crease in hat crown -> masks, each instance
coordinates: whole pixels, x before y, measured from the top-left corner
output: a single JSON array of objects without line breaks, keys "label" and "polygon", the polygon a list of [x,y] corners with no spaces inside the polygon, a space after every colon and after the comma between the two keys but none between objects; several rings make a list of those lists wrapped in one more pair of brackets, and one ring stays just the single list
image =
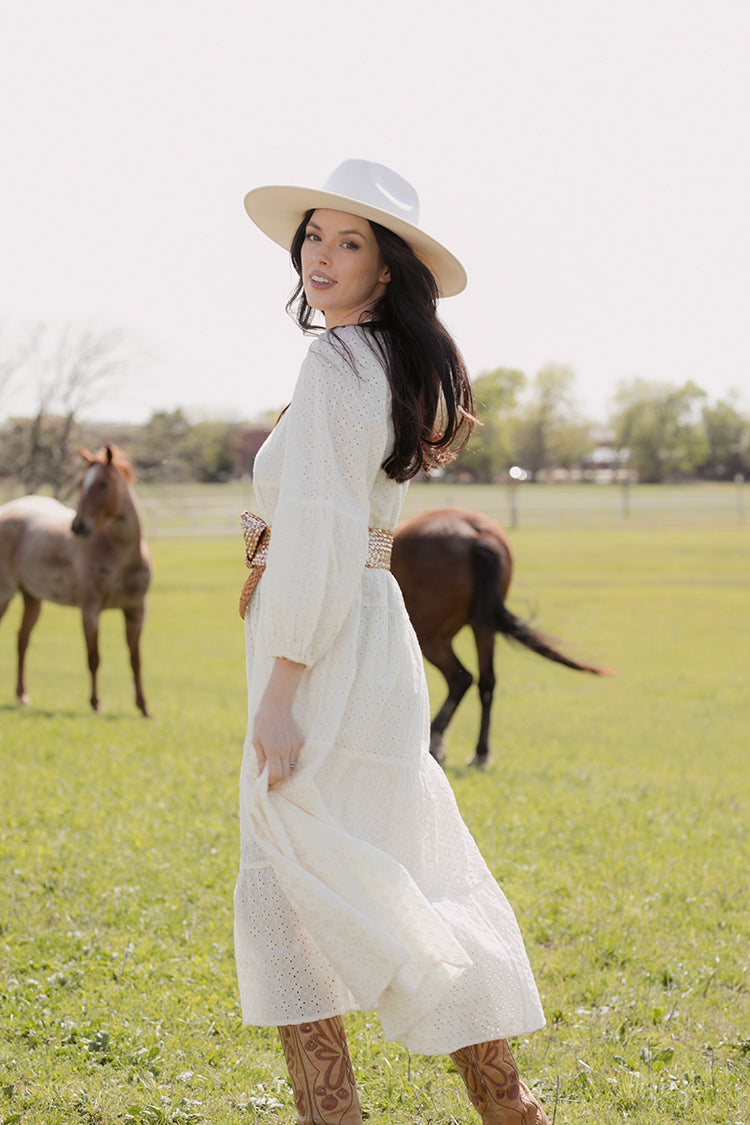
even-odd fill
[{"label": "crease in hat crown", "polygon": [[322,187],[324,191],[340,196],[348,197],[392,214],[418,227],[419,223],[419,200],[417,192],[411,184],[393,170],[382,164],[356,159],[349,159],[340,164],[329,176]]},{"label": "crease in hat crown", "polygon": [[431,269],[436,279],[441,298],[455,295],[464,289],[467,283],[466,272],[458,259],[439,242],[419,227],[420,210],[417,192],[409,182],[389,167],[372,161],[350,158],[341,163],[327,178],[322,188],[306,188],[301,186],[275,185],[252,189],[245,197],[245,210],[257,228],[289,252],[296,231],[308,210],[331,209],[354,214],[388,228],[406,241],[419,259]]}]

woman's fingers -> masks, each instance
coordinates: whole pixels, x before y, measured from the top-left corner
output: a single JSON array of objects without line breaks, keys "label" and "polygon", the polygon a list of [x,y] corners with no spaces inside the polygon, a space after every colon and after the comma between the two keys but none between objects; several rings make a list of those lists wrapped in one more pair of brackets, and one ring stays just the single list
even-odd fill
[{"label": "woman's fingers", "polygon": [[275,757],[269,760],[269,789],[273,789],[285,781],[289,775],[288,767],[284,760],[277,757]]},{"label": "woman's fingers", "polygon": [[299,736],[292,741],[280,747],[267,748],[259,738],[253,742],[258,766],[259,775],[267,764],[269,779],[269,788],[273,788],[290,778],[300,767],[300,754],[303,744],[303,739]]},{"label": "woman's fingers", "polygon": [[273,788],[283,782],[288,780],[299,767],[299,764],[296,758],[296,750],[289,756],[274,756],[268,759],[269,771],[269,788]]},{"label": "woman's fingers", "polygon": [[256,755],[258,770],[258,776],[262,772],[267,760],[264,752],[260,744],[254,740],[253,745]]}]

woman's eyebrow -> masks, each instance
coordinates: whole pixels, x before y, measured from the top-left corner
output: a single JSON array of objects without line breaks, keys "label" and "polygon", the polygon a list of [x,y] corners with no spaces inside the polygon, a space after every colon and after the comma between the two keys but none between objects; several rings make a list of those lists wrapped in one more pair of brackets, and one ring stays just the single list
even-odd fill
[{"label": "woman's eyebrow", "polygon": [[[363,231],[354,228],[350,229],[344,229],[337,232],[337,236],[348,235],[356,235],[363,238],[367,238],[367,234]],[[321,231],[321,228],[315,221],[311,220],[307,224],[308,228],[313,228],[317,231]]]}]

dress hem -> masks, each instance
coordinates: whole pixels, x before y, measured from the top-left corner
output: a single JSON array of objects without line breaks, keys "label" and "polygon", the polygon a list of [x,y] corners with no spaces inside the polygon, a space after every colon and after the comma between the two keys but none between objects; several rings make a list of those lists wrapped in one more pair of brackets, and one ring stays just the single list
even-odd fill
[{"label": "dress hem", "polygon": [[[542,1016],[540,1021],[533,1021],[529,1024],[519,1028],[512,1029],[500,1022],[488,1024],[483,1028],[465,1035],[443,1041],[440,1045],[428,1047],[423,1043],[418,1044],[407,1036],[403,1038],[389,1037],[383,1032],[386,1042],[400,1044],[412,1053],[427,1056],[446,1056],[472,1045],[499,1040],[509,1040],[528,1035],[540,1030],[546,1026],[546,1019]],[[326,1014],[318,1014],[297,1020],[284,1019],[278,1023],[260,1023],[243,1019],[243,1026],[250,1027],[298,1026],[339,1016],[341,1017],[365,1011],[358,1006],[343,1008],[336,1006]]]}]

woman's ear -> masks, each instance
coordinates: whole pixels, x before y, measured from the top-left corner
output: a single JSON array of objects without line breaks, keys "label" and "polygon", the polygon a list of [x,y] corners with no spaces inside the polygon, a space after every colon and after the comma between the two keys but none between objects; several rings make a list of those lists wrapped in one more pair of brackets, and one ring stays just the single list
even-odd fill
[{"label": "woman's ear", "polygon": [[385,264],[378,279],[379,282],[385,284],[390,282],[391,278],[391,273],[390,268]]}]

